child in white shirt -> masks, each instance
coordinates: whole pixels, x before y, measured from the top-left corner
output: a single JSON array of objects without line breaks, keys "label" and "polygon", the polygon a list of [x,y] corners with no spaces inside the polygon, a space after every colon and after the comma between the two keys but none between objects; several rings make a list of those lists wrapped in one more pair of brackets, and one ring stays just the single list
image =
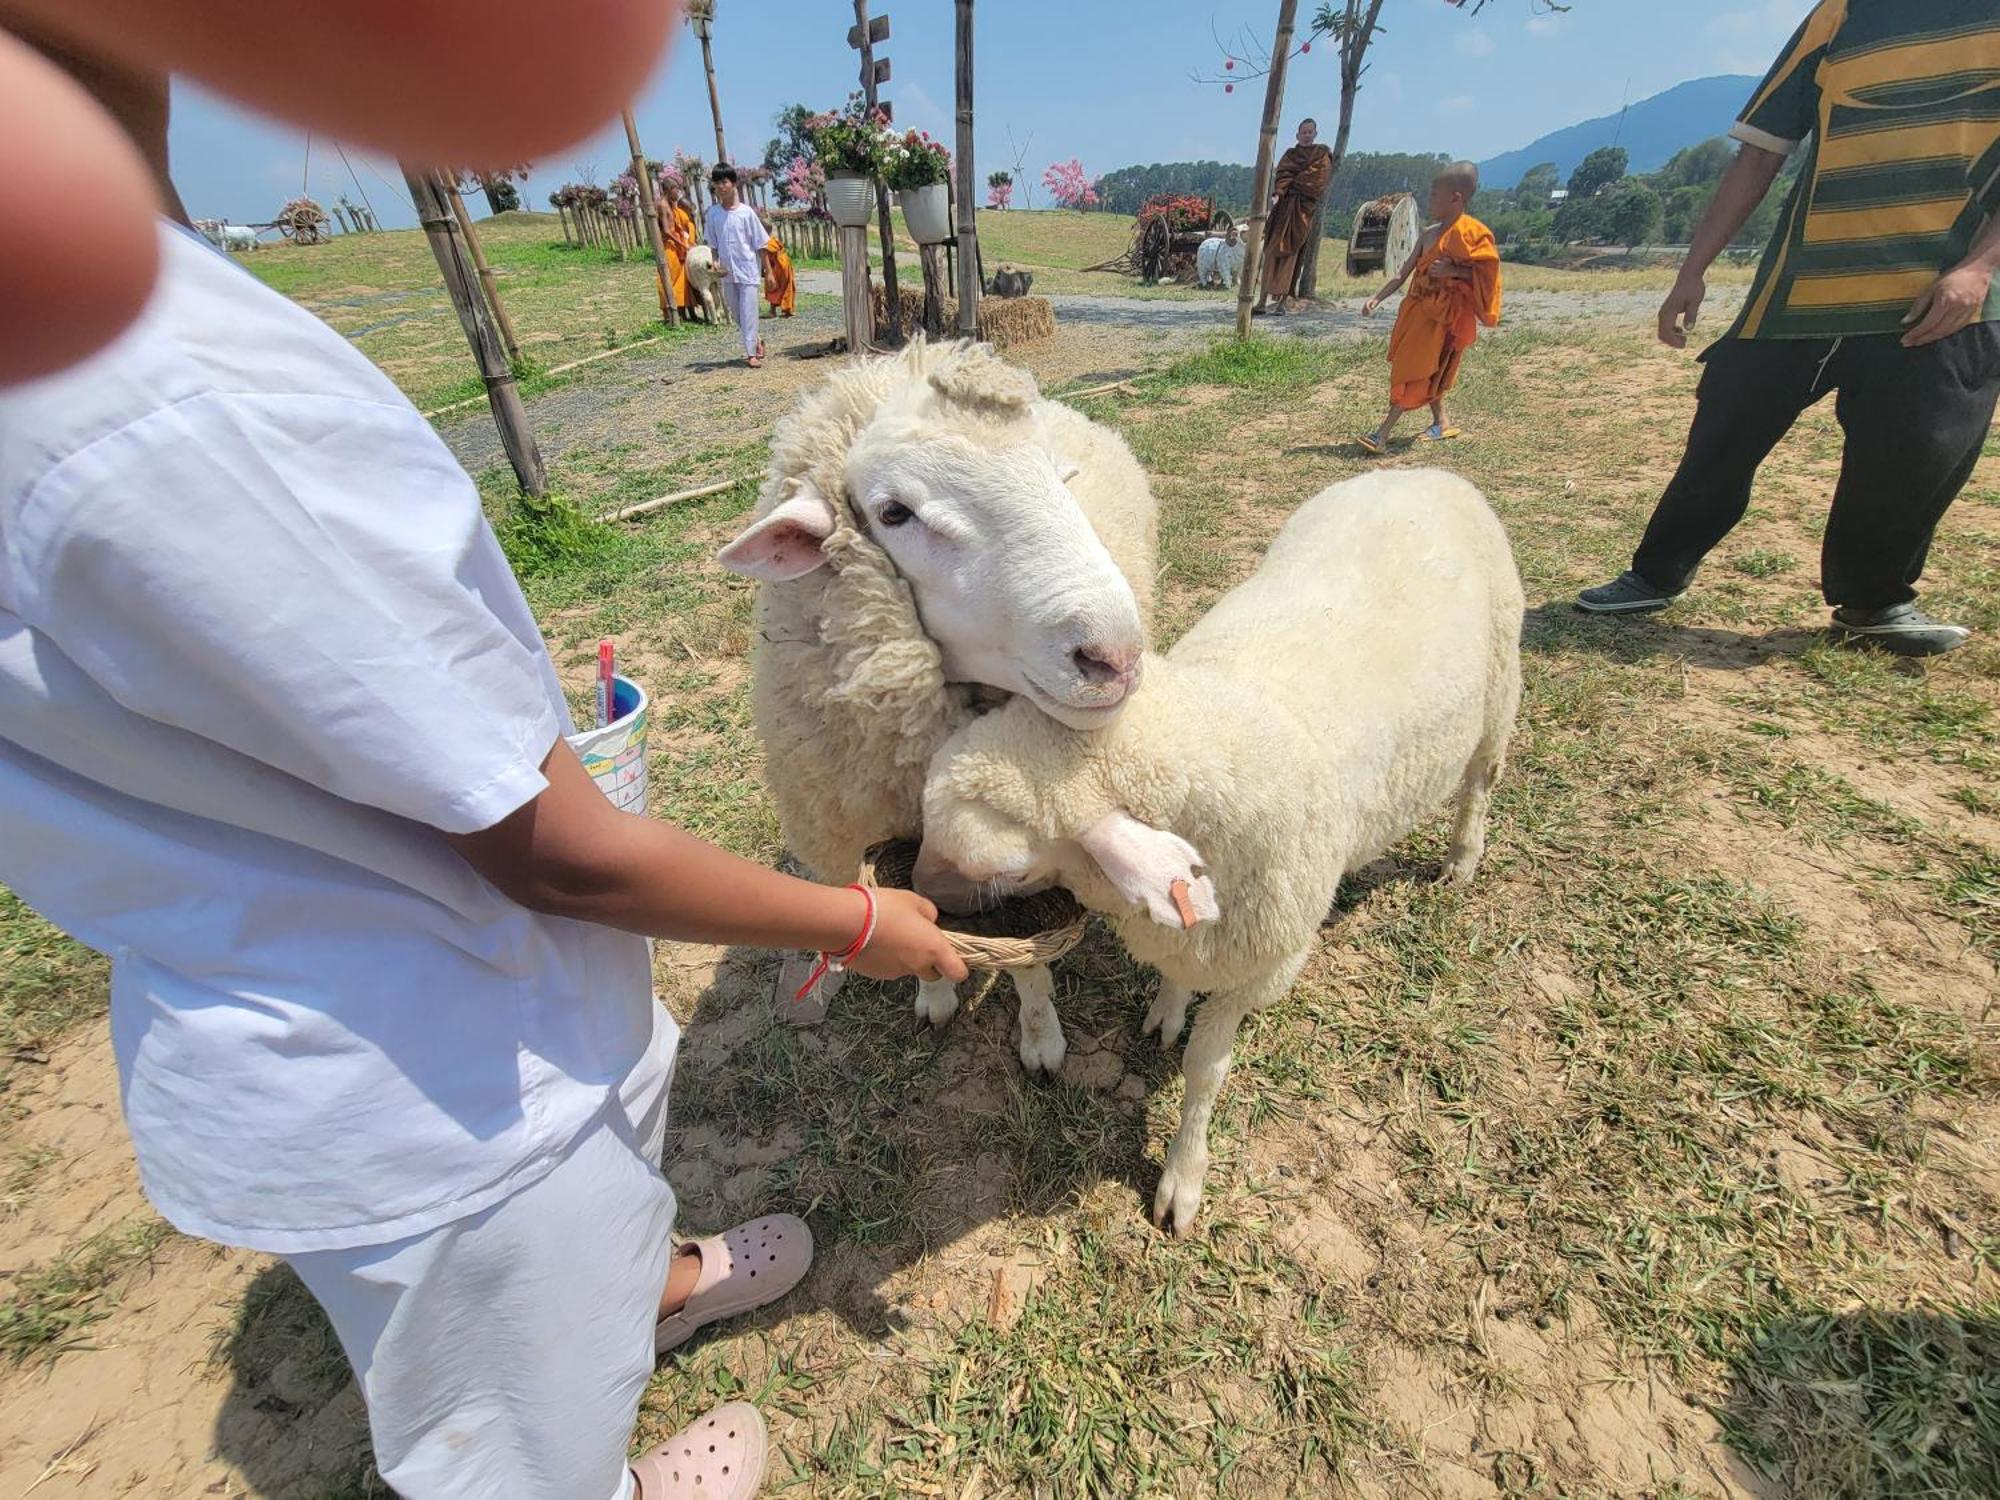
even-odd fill
[{"label": "child in white shirt", "polygon": [[737,169],[725,163],[713,168],[710,179],[715,199],[705,216],[705,234],[725,278],[723,288],[727,309],[739,328],[749,367],[761,368],[766,352],[758,328],[758,299],[765,277],[765,261],[771,236],[755,209],[740,199]]}]

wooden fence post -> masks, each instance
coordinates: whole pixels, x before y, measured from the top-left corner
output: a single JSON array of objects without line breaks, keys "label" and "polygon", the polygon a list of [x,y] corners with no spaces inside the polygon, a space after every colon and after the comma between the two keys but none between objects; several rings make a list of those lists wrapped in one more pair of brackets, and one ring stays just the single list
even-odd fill
[{"label": "wooden fence post", "polygon": [[974,57],[973,0],[956,0],[956,128],[958,332],[968,338],[977,334],[977,305],[981,289],[975,217],[974,180]]},{"label": "wooden fence post", "polygon": [[463,239],[436,175],[404,165],[403,171],[419,220],[425,230],[449,296],[477,361],[502,443],[524,492],[538,498],[546,493],[545,470],[506,354],[474,281],[475,275]]},{"label": "wooden fence post", "polygon": [[[867,354],[874,345],[874,329],[869,276],[869,262],[866,226],[852,228],[841,225],[838,231],[843,303],[849,352],[855,355]],[[890,308],[891,317],[896,316],[896,309]]]},{"label": "wooden fence post", "polygon": [[521,352],[515,332],[498,291],[495,277],[483,253],[481,242],[452,176],[441,172],[438,179],[444,184],[451,210],[457,221],[488,305],[491,311],[511,367],[521,360]]},{"label": "wooden fence post", "polygon": [[[878,175],[875,179],[886,307],[891,311],[891,327],[882,334],[883,344],[892,347],[902,342],[902,336],[896,256],[889,190]],[[878,73],[886,75],[888,62],[877,64],[873,52],[876,28],[871,27],[867,0],[854,0],[856,44],[862,60],[860,76],[866,105],[871,115],[878,107],[877,87]],[[879,27],[886,38],[887,19],[882,17]]]},{"label": "wooden fence post", "polygon": [[938,244],[925,244],[920,247],[920,255],[924,297],[923,327],[930,338],[939,338],[943,333],[942,293],[944,284],[943,247]]}]

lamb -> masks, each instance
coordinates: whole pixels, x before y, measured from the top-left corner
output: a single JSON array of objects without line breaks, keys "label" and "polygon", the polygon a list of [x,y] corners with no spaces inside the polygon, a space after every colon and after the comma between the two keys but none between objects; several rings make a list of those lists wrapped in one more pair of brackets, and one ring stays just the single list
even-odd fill
[{"label": "lamb", "polygon": [[1206,994],[1184,1056],[1185,1104],[1154,1201],[1154,1219],[1184,1233],[1198,1212],[1207,1162],[1207,1126],[1240,1021],[1284,997],[1305,963],[1341,879],[1392,845],[1455,791],[1458,806],[1444,878],[1469,880],[1482,857],[1489,797],[1503,763],[1519,700],[1522,590],[1505,533],[1477,489],[1442,470],[1410,470],[1369,475],[1324,490],[1287,521],[1252,578],[1227,595],[1165,656],[1146,660],[1143,680],[1114,726],[1079,733],[1018,700],[961,730],[936,756],[928,778],[917,885],[948,909],[1061,883],[1109,921],[1134,957],[1159,969],[1163,981],[1142,1025],[1168,1045],[1178,1038],[1193,994]]},{"label": "lamb", "polygon": [[[1158,509],[1143,472],[1120,436],[1041,396],[1032,377],[979,344],[916,342],[896,357],[846,365],[779,422],[756,520],[718,556],[724,566],[761,580],[753,696],[769,781],[789,850],[816,879],[851,881],[871,844],[920,835],[924,774],[932,756],[952,733],[1011,693],[1080,728],[1112,721],[1134,683],[1151,621]],[[1019,971],[1023,1063],[1030,1068],[1060,1068],[1064,1047],[1047,969]],[[956,1012],[958,995],[947,981],[919,986],[917,1015],[939,1026]]]},{"label": "lamb", "polygon": [[701,243],[689,247],[685,263],[685,270],[690,308],[699,306],[707,323],[715,324],[720,308],[725,322],[727,317],[724,301],[719,294],[722,277],[712,248]]}]

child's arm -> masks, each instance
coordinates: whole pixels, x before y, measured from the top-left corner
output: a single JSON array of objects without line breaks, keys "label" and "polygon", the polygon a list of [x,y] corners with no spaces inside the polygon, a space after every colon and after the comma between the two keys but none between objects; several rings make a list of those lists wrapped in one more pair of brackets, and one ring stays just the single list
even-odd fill
[{"label": "child's arm", "polygon": [[[502,892],[529,909],[664,939],[822,952],[842,952],[860,935],[867,906],[855,892],[785,876],[705,842],[670,824],[621,812],[605,798],[568,745],[558,740],[542,766],[548,788],[512,815],[480,833],[445,836],[470,865]],[[877,890],[875,937],[850,967],[870,977],[965,978],[966,968],[935,923],[936,907],[910,891]]]},{"label": "child's arm", "polygon": [[1375,295],[1364,304],[1363,316],[1371,316],[1393,295],[1405,284],[1414,271],[1424,248],[1420,245],[1419,249],[1411,254],[1397,275]]}]

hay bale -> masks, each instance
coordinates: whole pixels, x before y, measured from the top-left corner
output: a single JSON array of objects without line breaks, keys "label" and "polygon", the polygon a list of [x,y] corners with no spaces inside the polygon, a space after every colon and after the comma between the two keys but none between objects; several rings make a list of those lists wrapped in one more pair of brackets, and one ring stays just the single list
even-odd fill
[{"label": "hay bale", "polygon": [[1047,297],[1026,296],[1006,299],[981,299],[977,312],[977,327],[980,339],[1002,349],[1054,337],[1056,327],[1053,306]]},{"label": "hay bale", "polygon": [[[1056,327],[1052,303],[1045,297],[1030,296],[1005,299],[982,298],[977,309],[977,338],[1002,349],[1053,337]],[[902,333],[907,338],[923,330],[924,297],[921,288],[898,284]],[[872,283],[871,294],[875,324],[878,329],[890,327],[885,292],[879,283]],[[958,299],[948,296],[941,299],[942,318],[947,337],[955,334],[958,317]]]}]

